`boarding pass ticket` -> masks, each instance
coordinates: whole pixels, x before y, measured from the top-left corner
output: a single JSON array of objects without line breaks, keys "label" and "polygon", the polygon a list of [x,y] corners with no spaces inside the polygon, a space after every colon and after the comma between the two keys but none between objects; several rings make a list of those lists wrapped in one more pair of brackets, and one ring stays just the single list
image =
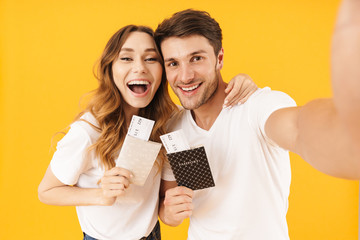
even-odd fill
[{"label": "boarding pass ticket", "polygon": [[134,115],[132,118],[128,131],[128,135],[147,141],[149,140],[155,121],[151,120],[141,117]]},{"label": "boarding pass ticket", "polygon": [[168,153],[172,153],[182,151],[191,149],[190,148],[190,146],[188,142],[182,129],[176,131],[160,136],[160,138],[167,152]]}]

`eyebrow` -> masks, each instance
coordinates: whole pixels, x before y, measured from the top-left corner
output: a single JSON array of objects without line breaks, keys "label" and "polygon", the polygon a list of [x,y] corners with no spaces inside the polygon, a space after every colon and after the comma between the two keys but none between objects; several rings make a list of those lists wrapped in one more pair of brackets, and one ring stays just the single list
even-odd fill
[{"label": "eyebrow", "polygon": [[[187,57],[193,56],[199,54],[204,53],[208,53],[204,50],[198,50],[196,51],[195,51],[187,55]],[[164,62],[168,62],[173,61],[176,59],[174,58],[168,58],[164,60]]]},{"label": "eyebrow", "polygon": [[[134,49],[130,48],[122,48],[121,47],[120,52],[124,51],[129,52],[134,52]],[[156,52],[156,49],[154,48],[149,48],[145,49],[145,52]]]}]

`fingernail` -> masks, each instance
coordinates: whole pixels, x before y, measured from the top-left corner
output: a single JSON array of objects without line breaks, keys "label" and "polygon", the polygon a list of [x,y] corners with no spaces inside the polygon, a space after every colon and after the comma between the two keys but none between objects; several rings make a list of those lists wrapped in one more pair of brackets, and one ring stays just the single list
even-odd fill
[{"label": "fingernail", "polygon": [[228,102],[228,100],[225,99],[224,104],[225,106]]},{"label": "fingernail", "polygon": [[238,105],[242,105],[242,102],[239,102]]}]

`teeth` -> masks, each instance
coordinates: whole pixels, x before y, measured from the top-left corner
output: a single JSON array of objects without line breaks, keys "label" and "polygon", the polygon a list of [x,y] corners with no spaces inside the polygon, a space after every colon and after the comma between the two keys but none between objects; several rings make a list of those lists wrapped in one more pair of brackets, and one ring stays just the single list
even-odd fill
[{"label": "teeth", "polygon": [[182,90],[187,91],[191,91],[199,87],[200,84],[196,85],[195,85],[191,87],[185,88],[181,88]]},{"label": "teeth", "polygon": [[149,85],[149,82],[140,80],[141,81],[132,81],[127,84],[129,85]]}]

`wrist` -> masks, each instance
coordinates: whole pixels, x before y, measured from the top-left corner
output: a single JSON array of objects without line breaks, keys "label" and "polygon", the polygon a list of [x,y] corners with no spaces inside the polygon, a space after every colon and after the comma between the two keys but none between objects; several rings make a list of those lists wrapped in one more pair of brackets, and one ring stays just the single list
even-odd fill
[{"label": "wrist", "polygon": [[175,227],[181,224],[183,220],[176,220],[172,217],[170,213],[169,214],[165,214],[164,212],[163,217],[161,220],[167,225],[170,226]]},{"label": "wrist", "polygon": [[96,197],[95,199],[96,205],[105,206],[110,206],[114,204],[112,203],[114,203],[116,199],[115,197],[110,197],[112,198],[106,197],[103,193],[103,191],[100,187],[99,189],[95,189],[97,190],[96,193]]}]

